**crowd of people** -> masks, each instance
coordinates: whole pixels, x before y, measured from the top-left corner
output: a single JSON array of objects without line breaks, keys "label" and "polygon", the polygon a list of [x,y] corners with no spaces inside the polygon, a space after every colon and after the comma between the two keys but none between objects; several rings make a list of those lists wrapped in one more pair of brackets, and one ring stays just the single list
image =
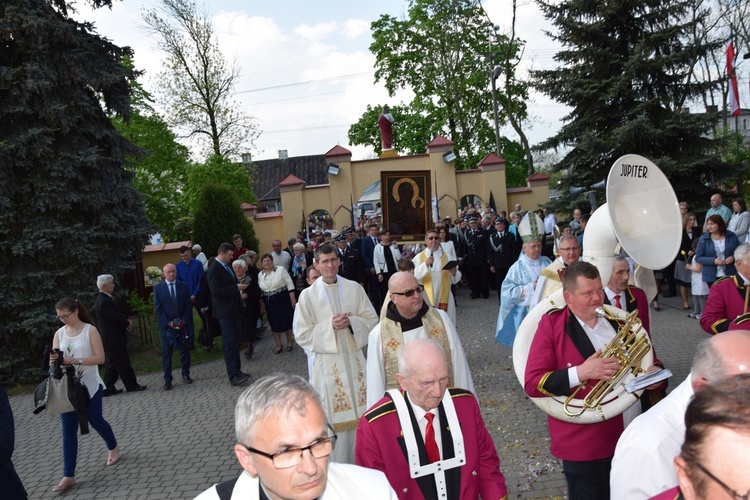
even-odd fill
[{"label": "crowd of people", "polygon": [[[527,313],[552,294],[562,294],[561,306],[547,312],[536,326],[525,371],[524,391],[531,397],[566,396],[588,381],[611,379],[619,369],[619,359],[599,356],[619,327],[597,310],[605,305],[635,314],[650,336],[649,306],[658,311],[658,301],[631,283],[633,261],[617,256],[604,284],[598,268],[581,260],[584,232],[590,216],[576,209],[569,224],[558,226],[555,215],[544,210],[524,212],[518,204],[510,215],[469,207],[429,228],[423,242],[399,245],[378,224],[308,235],[301,232],[286,241],[274,240],[269,251],[260,255],[245,248],[240,234],[218,247],[216,257],[207,259],[199,245],[180,247],[180,262],[163,266],[164,280],[153,289],[154,305],[162,346],[164,390],[172,390],[172,353],[178,350],[183,383],[191,385],[190,352],[196,341],[208,350],[220,336],[229,384],[245,385],[252,377],[241,370],[240,351],[251,360],[265,319],[274,337],[276,356],[298,344],[307,354],[308,381],[282,373],[263,376],[242,393],[235,409],[237,444],[233,450],[244,471],[238,479],[209,488],[200,498],[507,498],[508,492],[496,448],[483,422],[456,320],[456,286],[468,286],[471,299],[488,299],[495,288],[500,306],[495,340],[511,347]],[[649,498],[677,489],[686,498],[703,498],[716,484],[739,495],[750,489],[738,446],[750,433],[744,406],[716,395],[750,393],[750,362],[747,302],[750,271],[750,243],[746,243],[749,216],[743,200],[734,201],[734,216],[715,194],[702,231],[684,204],[681,250],[671,267],[672,282],[681,287],[682,304],[700,323],[713,336],[700,344],[689,378],[666,396],[666,381],[654,383],[626,412],[598,423],[581,424],[548,415],[552,454],[562,460],[570,499]],[[131,324],[112,299],[113,276],[98,277],[97,330],[85,307],[74,299],[62,299],[56,307],[61,326],[52,343],[66,352],[64,363],[80,366],[91,398],[87,417],[108,448],[107,466],[119,462],[119,448],[112,428],[102,416],[102,398],[122,393],[115,385],[119,377],[127,391],[142,391],[130,364],[125,340]],[[52,490],[63,492],[75,485],[77,421],[74,415],[62,414],[64,477]],[[732,406],[737,416],[724,422],[714,417],[716,405]],[[727,440],[731,464],[711,439]],[[651,371],[665,367],[654,353]],[[661,272],[669,294],[669,268]],[[98,364],[105,364],[105,379],[98,378]],[[203,325],[193,325],[194,309]]]}]

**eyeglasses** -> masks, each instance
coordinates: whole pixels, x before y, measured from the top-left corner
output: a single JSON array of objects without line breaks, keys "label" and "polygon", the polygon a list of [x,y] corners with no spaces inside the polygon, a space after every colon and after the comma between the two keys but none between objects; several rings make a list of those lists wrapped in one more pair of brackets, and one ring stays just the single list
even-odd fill
[{"label": "eyeglasses", "polygon": [[391,292],[392,295],[402,295],[408,298],[408,297],[412,297],[415,293],[421,293],[424,289],[423,285],[419,285],[416,289],[404,291],[405,292]]},{"label": "eyeglasses", "polygon": [[56,318],[61,321],[65,321],[71,316],[73,312],[71,311],[72,312],[65,315],[57,315]]},{"label": "eyeglasses", "polygon": [[558,248],[559,253],[560,252],[571,252],[575,251],[580,250],[581,247],[579,246],[575,246],[577,247],[574,247]]},{"label": "eyeglasses", "polygon": [[707,475],[726,490],[726,491],[732,495],[737,499],[744,500],[748,500],[750,497],[750,490],[744,494],[740,494],[731,488],[722,481],[715,476],[699,463],[697,462],[691,462]]},{"label": "eyeglasses", "polygon": [[248,451],[261,455],[272,460],[273,464],[276,469],[285,469],[294,467],[301,463],[303,456],[305,450],[309,450],[312,457],[316,459],[328,457],[332,452],[335,446],[337,435],[335,434],[326,438],[320,439],[305,447],[295,448],[290,448],[274,454],[269,454],[243,444]]},{"label": "eyeglasses", "polygon": [[437,240],[440,238],[438,237],[429,237],[425,239],[429,240],[427,241],[432,240]]}]

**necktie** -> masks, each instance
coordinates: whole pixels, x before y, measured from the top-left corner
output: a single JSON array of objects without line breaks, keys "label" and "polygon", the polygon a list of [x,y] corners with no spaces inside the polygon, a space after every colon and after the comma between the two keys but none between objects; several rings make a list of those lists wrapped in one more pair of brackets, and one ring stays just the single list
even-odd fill
[{"label": "necktie", "polygon": [[425,434],[425,445],[429,462],[432,463],[436,462],[440,460],[440,453],[435,438],[435,433],[433,425],[433,420],[435,415],[429,412],[424,415],[427,421],[427,424]]},{"label": "necktie", "polygon": [[616,307],[621,309],[620,295],[618,294],[614,296],[615,301],[615,305]]},{"label": "necktie", "polygon": [[179,314],[178,313],[177,300],[175,291],[174,282],[170,282],[169,284],[171,299],[172,299],[173,307],[175,315]]}]

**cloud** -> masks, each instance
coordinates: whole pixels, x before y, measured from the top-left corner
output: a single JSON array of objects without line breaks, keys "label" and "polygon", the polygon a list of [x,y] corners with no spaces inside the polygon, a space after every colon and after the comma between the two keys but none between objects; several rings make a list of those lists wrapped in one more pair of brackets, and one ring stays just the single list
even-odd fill
[{"label": "cloud", "polygon": [[343,34],[348,39],[353,39],[358,37],[364,33],[369,33],[371,28],[371,22],[366,20],[358,19],[350,19],[346,21],[345,20]]},{"label": "cloud", "polygon": [[332,21],[324,23],[317,23],[313,25],[303,24],[294,29],[294,34],[306,40],[318,40],[326,38],[337,30],[337,23]]}]

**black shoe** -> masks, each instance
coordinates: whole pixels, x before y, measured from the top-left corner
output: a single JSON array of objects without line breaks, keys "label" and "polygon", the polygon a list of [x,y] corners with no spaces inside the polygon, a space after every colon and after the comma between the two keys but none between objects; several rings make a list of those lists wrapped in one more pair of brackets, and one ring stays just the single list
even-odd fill
[{"label": "black shoe", "polygon": [[103,391],[103,397],[107,397],[116,395],[121,393],[124,391],[121,389],[115,389],[111,391]]},{"label": "black shoe", "polygon": [[183,376],[183,381],[187,384],[192,384],[193,382],[193,381],[189,375],[185,376]]},{"label": "black shoe", "polygon": [[238,386],[243,384],[249,380],[250,376],[247,374],[243,374],[230,379],[230,385],[234,386]]},{"label": "black shoe", "polygon": [[484,299],[488,299],[490,297],[487,295],[482,295],[483,300]]},{"label": "black shoe", "polygon": [[479,296],[477,295],[471,295],[470,298],[472,300],[479,298]]},{"label": "black shoe", "polygon": [[147,386],[145,385],[139,385],[133,389],[129,389],[128,392],[138,392],[143,391],[147,389]]},{"label": "black shoe", "polygon": [[163,385],[164,390],[172,390],[172,383],[170,382],[165,382],[164,387]]}]

